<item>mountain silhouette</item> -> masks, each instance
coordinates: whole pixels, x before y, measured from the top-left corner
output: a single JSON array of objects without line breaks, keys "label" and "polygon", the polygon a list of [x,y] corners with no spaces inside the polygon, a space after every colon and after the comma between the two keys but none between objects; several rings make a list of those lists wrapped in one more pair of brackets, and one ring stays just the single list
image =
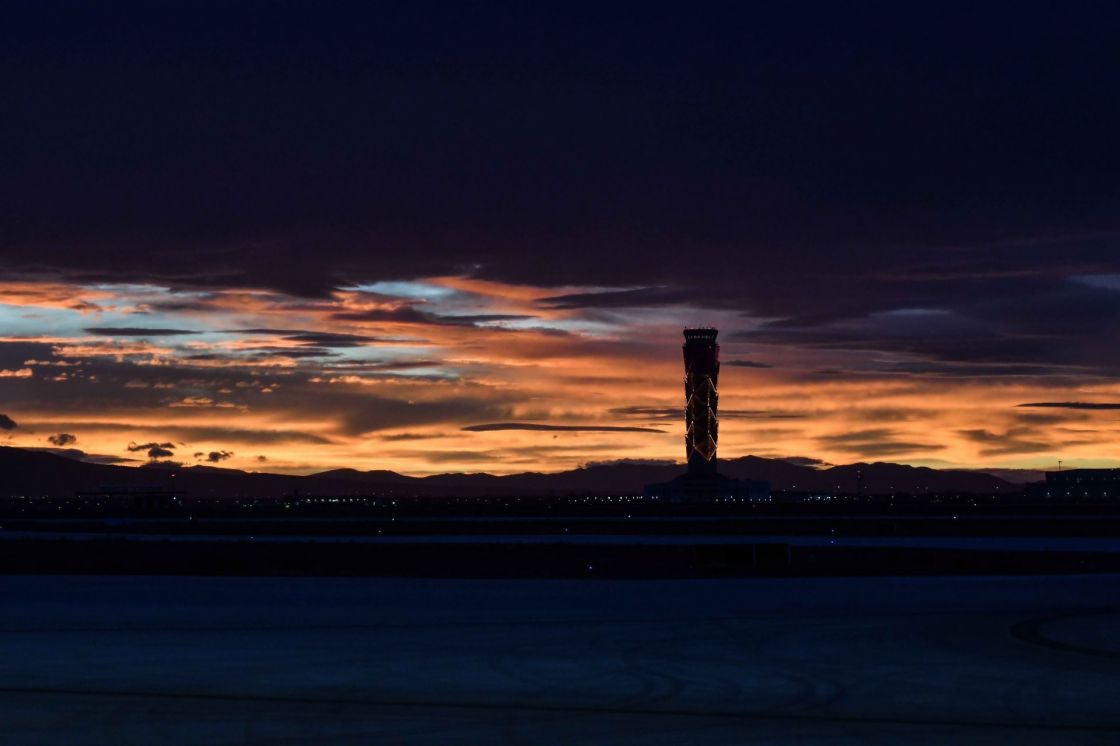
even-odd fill
[{"label": "mountain silhouette", "polygon": [[[386,470],[363,471],[340,469],[304,476],[249,472],[212,466],[181,466],[164,462],[135,467],[88,463],[50,453],[0,446],[0,497],[13,495],[67,497],[79,492],[111,487],[156,487],[194,497],[276,497],[286,495],[352,495],[378,493],[405,496],[486,496],[594,494],[638,494],[647,483],[668,481],[682,473],[685,466],[676,464],[610,463],[551,473],[531,472],[500,476],[483,473],[456,473],[414,477]],[[1015,484],[982,472],[965,470],[941,470],[889,463],[862,463],[818,469],[777,459],[748,456],[720,461],[720,472],[731,478],[768,480],[773,490],[857,492],[861,487],[865,494],[948,492],[996,493],[1016,491]]]}]

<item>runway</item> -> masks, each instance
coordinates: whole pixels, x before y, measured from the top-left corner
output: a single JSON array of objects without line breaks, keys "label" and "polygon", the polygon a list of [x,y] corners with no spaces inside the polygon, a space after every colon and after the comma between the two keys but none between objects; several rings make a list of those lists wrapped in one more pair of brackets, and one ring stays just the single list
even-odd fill
[{"label": "runway", "polygon": [[0,721],[4,744],[216,744],[421,743],[480,744],[941,743],[1116,744],[1120,733],[1120,576],[869,578],[642,581],[547,581],[261,578],[0,576]]}]

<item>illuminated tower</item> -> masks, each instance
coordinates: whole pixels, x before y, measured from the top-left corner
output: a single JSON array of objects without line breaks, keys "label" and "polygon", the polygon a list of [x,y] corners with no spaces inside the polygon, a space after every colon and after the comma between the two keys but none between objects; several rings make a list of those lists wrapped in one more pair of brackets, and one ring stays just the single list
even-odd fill
[{"label": "illuminated tower", "polygon": [[764,480],[728,478],[717,473],[718,403],[719,346],[716,342],[718,331],[713,328],[685,328],[683,350],[685,369],[687,472],[667,482],[644,485],[643,495],[648,499],[667,502],[767,501],[771,499],[769,482]]},{"label": "illuminated tower", "polygon": [[711,328],[685,328],[684,332],[685,342],[683,346],[685,372],[686,418],[686,452],[689,475],[715,475],[718,434],[718,397],[717,388],[719,369],[719,346],[716,342],[718,330]]}]

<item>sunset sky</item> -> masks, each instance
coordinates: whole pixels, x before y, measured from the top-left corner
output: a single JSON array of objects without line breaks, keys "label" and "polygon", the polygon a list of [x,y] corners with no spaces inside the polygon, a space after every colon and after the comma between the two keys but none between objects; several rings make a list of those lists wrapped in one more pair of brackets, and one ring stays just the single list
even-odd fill
[{"label": "sunset sky", "polygon": [[883,460],[935,466],[1036,467],[1120,464],[1120,96],[1120,49],[1105,22],[1055,10],[953,14],[939,6],[832,11],[723,9],[690,17],[412,6],[379,13],[367,4],[139,3],[130,8],[47,1],[4,12],[0,41],[0,444],[55,449],[104,462],[141,464],[154,459],[301,474],[341,466],[409,472],[554,470],[619,459],[683,460],[681,327],[716,325],[722,347],[720,456],[789,457],[820,464]]}]

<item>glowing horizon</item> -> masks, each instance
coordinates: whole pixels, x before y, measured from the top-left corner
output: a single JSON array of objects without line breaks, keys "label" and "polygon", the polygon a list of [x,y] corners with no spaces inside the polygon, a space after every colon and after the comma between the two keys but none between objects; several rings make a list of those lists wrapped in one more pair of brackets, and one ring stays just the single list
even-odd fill
[{"label": "glowing horizon", "polygon": [[[1069,466],[1112,466],[1120,412],[1106,405],[1120,393],[1120,384],[1085,376],[961,375],[928,354],[862,350],[866,339],[826,346],[766,337],[769,320],[699,304],[616,304],[608,308],[558,302],[557,297],[625,293],[636,288],[548,287],[444,276],[344,286],[311,300],[260,288],[173,288],[151,284],[78,283],[30,278],[0,285],[0,384],[6,413],[18,426],[0,432],[0,443],[21,447],[66,448],[125,464],[145,463],[149,454],[135,445],[171,443],[169,459],[188,465],[213,463],[248,470],[307,473],[333,468],[390,469],[404,473],[557,471],[612,460],[684,461],[679,329],[695,318],[720,328],[722,349],[720,456],[802,457],[835,464],[878,460],[937,467],[1047,469],[1060,459]],[[921,321],[915,335],[923,334],[935,310],[906,310],[862,322],[888,325],[897,336],[900,322]]]}]

